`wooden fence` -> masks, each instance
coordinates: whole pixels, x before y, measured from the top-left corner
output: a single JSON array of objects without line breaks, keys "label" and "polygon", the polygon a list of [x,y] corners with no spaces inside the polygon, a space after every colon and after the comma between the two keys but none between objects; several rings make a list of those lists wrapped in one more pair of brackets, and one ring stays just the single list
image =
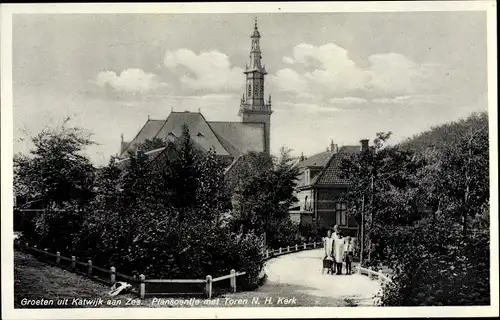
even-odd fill
[{"label": "wooden fence", "polygon": [[273,250],[267,250],[264,252],[264,256],[263,261],[266,261],[272,258],[287,254],[301,251],[315,249],[324,247],[323,246],[323,242],[312,242],[314,243],[310,243],[296,244],[291,246],[283,247]]},{"label": "wooden fence", "polygon": [[[237,277],[247,274],[244,272],[236,272],[233,268],[229,274],[215,278],[208,274],[205,279],[148,279],[142,274],[137,278],[117,272],[116,268],[112,266],[108,269],[102,268],[93,264],[91,259],[86,262],[78,261],[75,256],[68,257],[62,256],[60,252],[52,253],[46,249],[40,250],[36,245],[32,247],[27,243],[24,246],[15,241],[16,247],[32,255],[42,261],[61,268],[90,278],[94,280],[108,285],[112,285],[118,281],[126,281],[132,285],[131,292],[138,294],[142,300],[147,295],[205,295],[208,299],[212,298],[214,291],[214,286],[216,286],[217,292],[223,291],[227,288],[230,288],[230,292],[237,292]],[[171,290],[164,290],[165,287]],[[152,287],[149,291],[147,287]]]},{"label": "wooden fence", "polygon": [[378,271],[372,269],[371,267],[367,268],[362,267],[358,266],[357,271],[358,274],[368,276],[369,279],[376,279],[378,280],[382,283],[391,283],[392,281],[389,275],[388,274],[384,274],[382,268]]}]

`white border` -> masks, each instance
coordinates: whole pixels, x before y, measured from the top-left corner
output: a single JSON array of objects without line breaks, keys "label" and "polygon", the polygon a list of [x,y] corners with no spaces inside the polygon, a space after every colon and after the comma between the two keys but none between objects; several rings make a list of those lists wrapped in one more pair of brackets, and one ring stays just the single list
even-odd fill
[{"label": "white border", "polygon": [[[41,4],[1,5],[1,141],[2,213],[2,319],[66,319],[85,318],[92,319],[115,318],[119,319],[134,318],[243,318],[252,318],[265,317],[269,318],[344,317],[433,317],[499,316],[498,301],[498,214],[498,180],[497,174],[498,160],[497,137],[497,80],[496,1],[426,1],[402,2],[366,2],[248,3],[226,3],[122,4]],[[12,156],[13,152],[12,103],[12,13],[184,13],[223,13],[340,12],[407,12],[410,11],[487,11],[488,55],[488,91],[490,130],[490,187],[492,196],[491,203],[491,297],[492,307],[434,307],[346,308],[316,307],[282,308],[174,308],[101,309],[39,310],[13,309],[13,286],[12,207],[13,203],[12,190]]]}]

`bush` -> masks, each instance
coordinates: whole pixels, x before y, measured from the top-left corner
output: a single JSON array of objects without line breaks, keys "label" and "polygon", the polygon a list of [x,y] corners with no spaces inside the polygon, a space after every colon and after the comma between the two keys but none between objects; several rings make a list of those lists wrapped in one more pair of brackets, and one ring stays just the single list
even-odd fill
[{"label": "bush", "polygon": [[290,219],[282,219],[275,221],[271,222],[268,227],[267,241],[267,245],[272,249],[276,249],[280,247],[285,247],[290,245],[294,245],[298,243],[303,243],[305,238],[300,235],[299,226],[291,221]]},{"label": "bush", "polygon": [[400,228],[393,230],[388,252],[389,258],[385,262],[394,270],[393,283],[387,286],[380,296],[381,304],[389,306],[400,306],[443,305],[447,306],[468,305],[486,305],[490,304],[489,283],[489,236],[486,231],[476,230],[470,238],[464,239],[461,235],[461,230],[451,223],[432,219],[426,219],[412,227]]}]

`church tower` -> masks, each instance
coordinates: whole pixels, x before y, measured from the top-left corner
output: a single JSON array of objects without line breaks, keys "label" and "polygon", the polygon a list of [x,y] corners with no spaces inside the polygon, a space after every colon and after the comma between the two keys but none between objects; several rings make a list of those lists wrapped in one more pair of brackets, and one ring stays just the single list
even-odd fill
[{"label": "church tower", "polygon": [[258,32],[257,19],[255,21],[254,30],[251,36],[251,47],[249,63],[246,67],[244,73],[246,77],[245,92],[242,97],[238,115],[240,116],[243,123],[264,123],[264,152],[270,154],[270,121],[272,112],[271,107],[271,94],[266,102],[264,99],[265,92],[264,87],[264,78],[267,73],[264,66],[261,61],[260,40],[260,33]]}]

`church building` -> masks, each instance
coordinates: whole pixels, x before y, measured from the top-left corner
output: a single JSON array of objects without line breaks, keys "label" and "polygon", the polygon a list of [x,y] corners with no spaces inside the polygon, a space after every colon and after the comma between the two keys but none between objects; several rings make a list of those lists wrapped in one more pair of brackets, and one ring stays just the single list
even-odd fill
[{"label": "church building", "polygon": [[[272,111],[271,106],[271,96],[265,101],[265,77],[267,73],[263,64],[260,43],[261,37],[256,20],[251,38],[251,45],[249,61],[244,72],[245,80],[245,91],[242,96],[238,114],[242,120],[238,122],[209,121],[199,112],[176,112],[172,111],[166,119],[158,120],[148,119],[142,128],[130,142],[124,142],[122,136],[121,149],[118,158],[118,163],[124,163],[128,158],[129,153],[135,153],[142,150],[137,150],[137,146],[148,140],[159,139],[166,141],[174,141],[181,136],[183,124],[188,126],[194,146],[204,151],[213,148],[218,156],[223,159],[229,168],[244,154],[251,151],[270,153],[270,124]],[[168,151],[165,146],[157,149],[144,152],[153,162],[156,158],[161,159]]]}]

